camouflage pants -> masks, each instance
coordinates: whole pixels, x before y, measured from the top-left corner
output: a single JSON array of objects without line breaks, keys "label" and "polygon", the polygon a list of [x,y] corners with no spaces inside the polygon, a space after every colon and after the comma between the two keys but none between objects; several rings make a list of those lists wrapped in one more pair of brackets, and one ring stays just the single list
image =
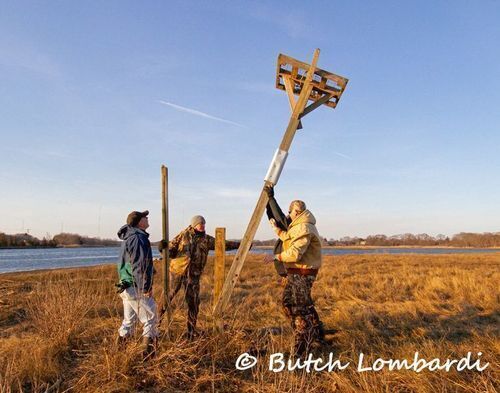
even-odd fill
[{"label": "camouflage pants", "polygon": [[319,316],[315,308],[311,295],[312,286],[315,280],[315,276],[311,275],[288,274],[286,283],[283,294],[282,305],[285,313],[290,320],[293,331],[294,329],[295,343],[295,352],[298,356],[308,349],[312,342],[321,338],[322,326]]},{"label": "camouflage pants", "polygon": [[184,296],[188,309],[187,328],[189,337],[192,337],[195,332],[197,322],[197,318],[199,310],[200,298],[199,294],[200,292],[200,274],[192,274],[192,272],[187,271],[181,275],[170,272],[170,300],[171,302],[179,290],[182,288],[184,289]]}]

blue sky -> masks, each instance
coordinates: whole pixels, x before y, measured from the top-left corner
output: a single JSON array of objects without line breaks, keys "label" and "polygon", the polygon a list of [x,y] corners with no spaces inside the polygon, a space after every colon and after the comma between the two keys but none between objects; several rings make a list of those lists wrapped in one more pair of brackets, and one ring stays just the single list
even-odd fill
[{"label": "blue sky", "polygon": [[[349,78],[349,85],[336,110],[323,107],[306,116],[293,144],[275,195],[285,209],[291,199],[304,199],[316,217],[321,234],[326,237],[406,233],[452,234],[462,231],[499,231],[500,109],[500,5],[499,1],[472,1],[286,2],[232,1],[206,2],[174,1],[43,2],[3,1],[0,14],[0,231],[13,233],[28,229],[37,236],[65,231],[112,238],[130,210],[150,209],[152,239],[161,238],[160,165],[168,165],[170,173],[171,234],[178,232],[196,214],[206,215],[209,231],[224,225],[230,238],[241,238],[251,215],[268,166],[287,125],[290,111],[285,93],[274,88],[276,58],[281,52],[309,63],[315,48],[321,48],[318,66]],[[268,224],[263,220],[256,237],[261,239],[273,237]]]}]

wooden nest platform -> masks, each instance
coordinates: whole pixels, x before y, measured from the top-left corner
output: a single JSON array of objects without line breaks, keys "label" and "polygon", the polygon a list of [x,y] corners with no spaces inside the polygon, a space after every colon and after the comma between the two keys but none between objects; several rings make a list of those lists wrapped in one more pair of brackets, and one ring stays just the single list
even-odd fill
[{"label": "wooden nest platform", "polygon": [[[315,102],[322,101],[320,104],[335,108],[348,83],[348,79],[343,77],[315,67],[314,75],[311,81],[312,90],[309,96],[308,100]],[[294,95],[299,95],[303,87],[310,65],[283,54],[279,54],[277,63],[276,84],[276,88],[287,91],[286,84],[290,80],[292,89]]]}]

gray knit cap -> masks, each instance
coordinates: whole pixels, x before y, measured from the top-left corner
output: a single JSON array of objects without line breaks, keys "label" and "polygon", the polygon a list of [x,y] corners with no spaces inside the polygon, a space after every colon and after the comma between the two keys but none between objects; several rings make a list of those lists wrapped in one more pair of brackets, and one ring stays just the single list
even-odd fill
[{"label": "gray knit cap", "polygon": [[191,225],[192,227],[196,227],[199,224],[205,224],[206,222],[205,218],[204,217],[200,215],[195,215],[191,220]]}]

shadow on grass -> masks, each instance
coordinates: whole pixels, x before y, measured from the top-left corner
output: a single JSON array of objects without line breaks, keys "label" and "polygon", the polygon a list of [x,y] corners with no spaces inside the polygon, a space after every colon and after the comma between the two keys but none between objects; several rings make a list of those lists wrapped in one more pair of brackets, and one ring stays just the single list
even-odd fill
[{"label": "shadow on grass", "polygon": [[459,344],[471,338],[474,334],[483,336],[487,335],[498,336],[500,332],[500,311],[495,311],[488,314],[483,314],[481,309],[471,306],[466,306],[460,313],[449,316],[444,316],[437,313],[431,313],[417,312],[416,316],[410,313],[391,314],[387,313],[378,313],[369,315],[364,322],[366,326],[364,333],[368,334],[372,339],[377,339],[389,345],[397,341],[406,340],[410,337],[415,337],[423,340],[440,341],[447,341],[455,344]]}]

